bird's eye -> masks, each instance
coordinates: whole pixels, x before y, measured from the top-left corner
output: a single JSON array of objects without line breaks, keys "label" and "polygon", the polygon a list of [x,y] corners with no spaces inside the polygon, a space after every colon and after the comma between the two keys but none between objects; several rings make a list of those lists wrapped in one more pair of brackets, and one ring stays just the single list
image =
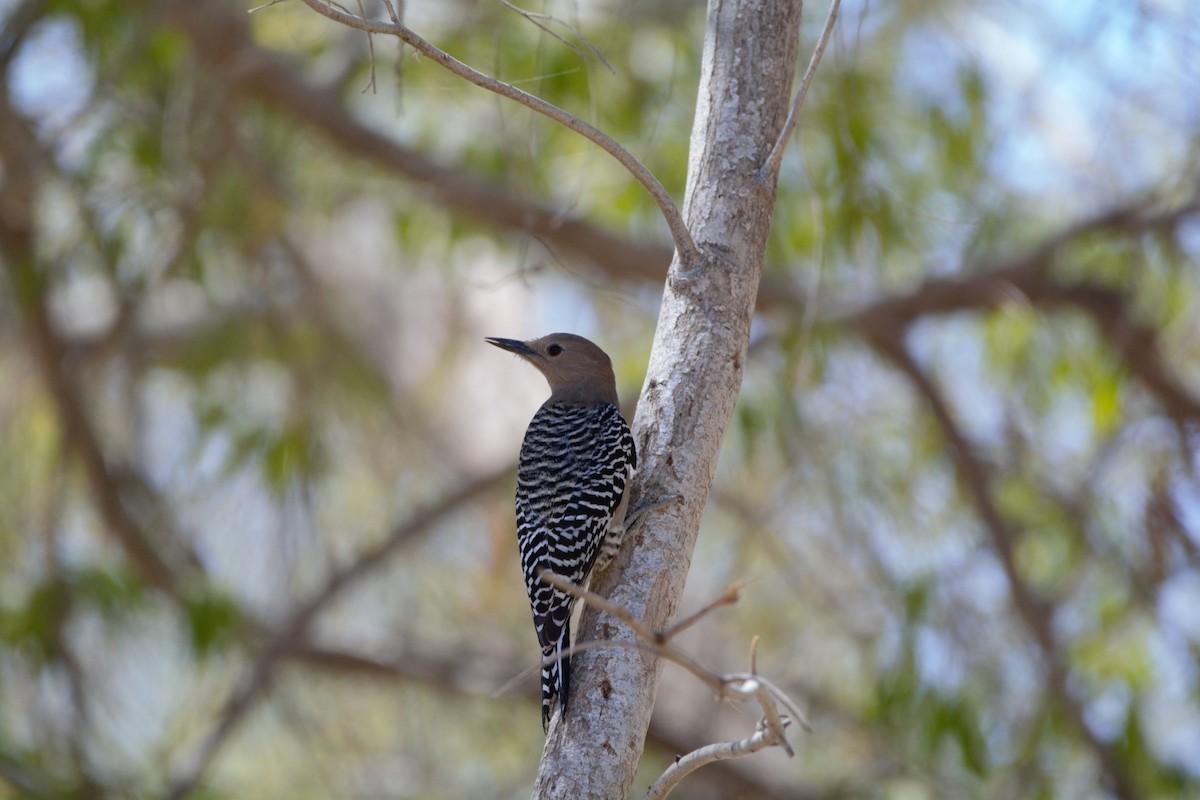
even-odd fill
[{"label": "bird's eye", "polygon": [[551,344],[546,351],[549,356],[554,357],[558,356],[563,352],[563,348],[557,344]]}]

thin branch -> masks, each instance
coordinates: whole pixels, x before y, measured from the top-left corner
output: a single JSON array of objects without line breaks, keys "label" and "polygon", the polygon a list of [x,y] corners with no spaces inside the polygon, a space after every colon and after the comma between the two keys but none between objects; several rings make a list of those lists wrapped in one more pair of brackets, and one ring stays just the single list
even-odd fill
[{"label": "thin branch", "polygon": [[768,679],[756,673],[755,678],[760,682],[767,692],[784,706],[795,720],[799,722],[806,732],[811,732],[813,728],[806,716],[788,694]]},{"label": "thin branch", "polygon": [[288,0],[267,0],[269,1],[246,10],[249,15],[263,10],[287,1]]},{"label": "thin branch", "polygon": [[[708,604],[697,611],[672,625],[665,630],[664,635],[667,639],[671,639],[679,633],[690,627],[717,608],[735,604],[740,600],[740,590],[747,585],[748,581],[741,581],[729,587],[719,596]],[[756,647],[759,638],[755,635],[752,646]],[[755,672],[752,667],[751,672]]]},{"label": "thin branch", "polygon": [[[742,700],[756,697],[761,683],[773,695],[777,696],[807,730],[811,729],[803,714],[792,700],[780,689],[762,677],[752,673],[721,674],[708,669],[687,653],[672,645],[671,640],[676,634],[712,611],[736,601],[741,584],[729,588],[719,597],[685,620],[683,626],[677,625],[662,631],[655,630],[637,618],[627,609],[548,570],[542,570],[539,574],[540,578],[553,586],[626,623],[648,646],[649,651],[684,668],[711,688],[720,697],[732,696]],[[556,656],[547,656],[546,662],[551,663],[573,652],[569,650]],[[575,646],[579,648],[596,646],[597,642],[585,642]],[[631,643],[604,640],[603,644],[626,645]]]},{"label": "thin branch", "polygon": [[321,0],[302,0],[305,4],[318,13],[338,23],[370,33],[393,35],[442,67],[475,85],[519,103],[585,137],[615,158],[650,194],[658,206],[670,230],[684,268],[690,268],[699,263],[700,253],[688,230],[677,205],[656,177],[627,150],[609,135],[566,111],[538,97],[476,70],[443,51],[402,24],[372,20],[340,10]]},{"label": "thin branch", "polygon": [[709,744],[675,760],[646,792],[646,800],[662,800],[688,775],[700,768],[717,761],[750,755],[768,747],[779,744],[776,733],[765,726],[761,726],[750,737],[737,741]]},{"label": "thin branch", "polygon": [[[468,173],[439,164],[363,125],[347,112],[339,97],[301,77],[302,72],[289,60],[254,43],[241,16],[216,0],[192,0],[170,4],[168,18],[188,39],[205,68],[225,81],[231,96],[267,104],[320,134],[341,151],[366,160],[384,170],[427,188],[435,201],[454,213],[535,238],[557,254],[587,263],[612,279],[641,282],[662,282],[672,251],[666,243],[635,241],[594,226],[559,209],[532,202],[513,191],[484,183]],[[818,318],[825,324],[859,327],[876,314],[900,311],[920,315],[994,307],[1014,293],[1002,294],[1006,271],[1022,269],[1045,270],[1058,252],[1089,233],[1136,234],[1169,230],[1194,214],[1200,202],[1193,192],[1181,204],[1148,214],[1146,208],[1164,209],[1164,202],[1141,196],[1070,225],[1027,254],[986,264],[967,264],[962,271],[968,286],[954,290],[961,278],[932,280],[911,295],[878,299],[847,314],[848,303],[840,304],[842,310]],[[802,312],[812,306],[807,291],[790,280],[771,279],[771,272],[798,273],[796,268],[765,270],[757,300],[757,310],[785,309]],[[977,289],[989,285],[992,296],[981,300]],[[823,305],[837,309],[838,303],[830,300]]]},{"label": "thin branch", "polygon": [[541,570],[539,577],[557,589],[572,595],[626,623],[642,641],[606,640],[579,643],[563,652],[543,659],[543,666],[584,649],[600,646],[613,646],[647,650],[682,667],[713,689],[718,697],[758,702],[763,714],[759,730],[748,739],[705,746],[676,762],[650,789],[646,798],[663,798],[687,774],[712,761],[751,754],[768,746],[780,746],[792,757],[795,753],[786,737],[785,729],[792,721],[780,715],[778,706],[782,705],[808,730],[812,729],[794,702],[771,682],[755,674],[758,636],[751,641],[751,673],[719,674],[702,666],[698,661],[672,644],[671,638],[716,609],[737,602],[741,584],[730,587],[723,594],[681,622],[663,631],[656,630],[637,618],[627,609],[548,570]]},{"label": "thin branch", "polygon": [[666,640],[661,634],[641,621],[625,608],[549,570],[542,569],[538,576],[541,580],[562,591],[584,601],[588,604],[617,618],[626,623],[636,634],[652,644],[657,645],[665,644]]},{"label": "thin branch", "polygon": [[[291,60],[255,44],[241,14],[233,14],[227,4],[213,0],[191,0],[169,4],[167,20],[186,36],[199,60],[211,74],[223,81],[231,98],[262,103],[317,133],[340,152],[368,162],[387,173],[426,188],[433,201],[462,217],[531,237],[546,248],[556,259],[573,259],[614,280],[642,283],[662,283],[674,250],[666,241],[638,241],[599,227],[557,208],[534,202],[511,188],[495,186],[463,170],[442,165],[359,122],[327,85],[318,85],[302,77],[303,72]],[[810,304],[808,293],[790,280],[770,277],[772,272],[796,273],[796,269],[767,269],[759,285],[757,309],[803,309]],[[390,3],[390,10],[403,17],[403,4]]]},{"label": "thin branch", "polygon": [[498,0],[502,5],[518,14],[547,34],[581,57],[585,55],[585,51],[581,49],[553,30],[544,21],[557,23],[567,29],[585,45],[588,52],[592,53],[612,74],[616,75],[616,70],[597,47],[592,44],[576,27],[548,14],[532,12],[521,8],[506,0]]},{"label": "thin branch", "polygon": [[765,181],[768,177],[777,173],[787,143],[798,121],[798,115],[804,103],[835,25],[841,0],[831,0],[824,26],[816,44],[808,66],[802,80],[801,86],[794,98],[783,127],[766,161],[760,170],[759,178]]},{"label": "thin branch", "polygon": [[[373,39],[373,35],[368,31],[366,35],[367,40],[369,57],[369,78],[367,83],[361,91],[365,94],[369,89],[373,95],[377,92],[376,73],[376,60]],[[365,18],[366,14],[362,0],[357,0],[360,16]]]}]

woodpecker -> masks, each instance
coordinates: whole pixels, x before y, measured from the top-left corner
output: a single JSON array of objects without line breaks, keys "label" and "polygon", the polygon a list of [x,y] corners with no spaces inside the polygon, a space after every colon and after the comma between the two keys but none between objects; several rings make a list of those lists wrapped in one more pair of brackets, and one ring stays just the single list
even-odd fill
[{"label": "woodpecker", "polygon": [[557,333],[528,341],[488,337],[487,342],[515,354],[538,369],[546,379],[552,393],[530,421],[520,452],[515,503],[518,547],[535,629],[542,653],[541,692],[543,730],[547,730],[556,699],[565,715],[570,684],[570,658],[562,653],[570,647],[570,620],[575,598],[538,578],[542,570],[549,570],[582,586],[594,570],[603,569],[616,553],[623,537],[629,485],[638,459],[629,426],[619,411],[614,372],[609,357],[595,343],[574,334]]}]

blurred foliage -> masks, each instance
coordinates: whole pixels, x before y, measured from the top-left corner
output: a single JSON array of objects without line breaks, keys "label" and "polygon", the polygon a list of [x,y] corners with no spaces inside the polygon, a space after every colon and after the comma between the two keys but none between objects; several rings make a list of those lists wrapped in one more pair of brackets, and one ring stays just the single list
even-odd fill
[{"label": "blurred foliage", "polygon": [[[405,531],[414,514],[514,460],[522,430],[543,392],[538,377],[485,349],[480,338],[577,330],[606,346],[631,409],[655,323],[660,286],[625,282],[528,235],[448,212],[438,199],[460,187],[414,183],[294,111],[270,88],[250,100],[195,50],[198,23],[176,3],[0,3],[6,24],[35,12],[4,77],[11,103],[38,133],[49,159],[35,198],[37,271],[19,272],[6,251],[0,319],[0,797],[163,797],[224,713],[244,714],[189,797],[525,797],[542,743],[530,679],[493,698],[535,655],[513,544],[510,480],[469,498],[427,529]],[[1130,202],[1160,214],[1197,192],[1196,9],[1173,3],[996,4],[941,2],[844,5],[838,29],[784,161],[765,277],[785,297],[756,317],[744,383],[693,564],[685,607],[698,607],[732,582],[750,579],[742,601],[689,632],[682,644],[717,669],[740,668],[751,635],[761,634],[760,668],[805,702],[816,730],[794,738],[797,759],[764,753],[689,779],[679,797],[1094,798],[1124,794],[1111,775],[1122,774],[1138,798],[1176,798],[1200,794],[1200,513],[1195,419],[1175,421],[1093,316],[1012,293],[997,308],[919,319],[905,338],[986,470],[1018,576],[1047,614],[1055,648],[1048,654],[1014,606],[1002,559],[926,399],[846,321],[845,313],[945,276],[968,277],[1019,258],[1080,219]],[[465,84],[386,39],[340,29],[293,1],[249,16],[255,52],[237,52],[245,4],[191,0],[203,16],[229,15],[223,65],[232,73],[269,51],[312,90],[313,113],[344,114],[460,175],[649,244],[667,239],[654,203],[617,165],[569,131]],[[619,139],[682,199],[705,16],[699,3],[533,3],[564,44],[499,2],[407,2],[406,21],[450,54],[571,111]],[[1048,272],[1055,281],[1117,292],[1132,323],[1149,327],[1182,389],[1200,395],[1200,224],[1195,215],[1139,231],[1106,224],[1059,247]],[[705,687],[674,677],[663,682],[640,788],[682,749],[745,735],[754,722],[712,702]],[[402,540],[391,556],[329,594],[305,637],[282,648],[272,637],[337,575],[392,536]],[[176,581],[164,590],[117,545],[105,491],[165,557]],[[45,372],[60,370],[85,411],[111,485],[98,486]],[[41,361],[25,322],[43,300],[65,349],[61,363]],[[245,710],[232,702],[264,655],[284,661]],[[825,8],[806,3],[802,63]]]}]

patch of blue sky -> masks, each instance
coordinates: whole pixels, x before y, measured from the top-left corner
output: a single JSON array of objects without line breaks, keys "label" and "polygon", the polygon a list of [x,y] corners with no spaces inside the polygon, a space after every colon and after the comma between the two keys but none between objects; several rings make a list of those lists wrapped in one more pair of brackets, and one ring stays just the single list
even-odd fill
[{"label": "patch of blue sky", "polygon": [[34,29],[13,62],[9,75],[9,89],[17,108],[46,128],[58,129],[69,123],[84,109],[94,89],[94,79],[85,60],[78,29],[74,23],[58,18],[49,18]]},{"label": "patch of blue sky", "polygon": [[990,116],[1004,137],[995,143],[988,166],[995,179],[1019,194],[1067,201],[1066,210],[1077,214],[1089,204],[1111,202],[1113,197],[1156,183],[1178,166],[1200,117],[1200,104],[1194,102],[1200,80],[1197,69],[1197,39],[1169,23],[1174,15],[1195,14],[1163,3],[1151,9],[1094,0],[1087,2],[1031,3],[1014,2],[966,6],[929,15],[928,21],[911,26],[904,41],[903,68],[897,78],[902,88],[928,97],[953,115],[965,112],[958,86],[961,73],[977,68],[986,81]]}]

